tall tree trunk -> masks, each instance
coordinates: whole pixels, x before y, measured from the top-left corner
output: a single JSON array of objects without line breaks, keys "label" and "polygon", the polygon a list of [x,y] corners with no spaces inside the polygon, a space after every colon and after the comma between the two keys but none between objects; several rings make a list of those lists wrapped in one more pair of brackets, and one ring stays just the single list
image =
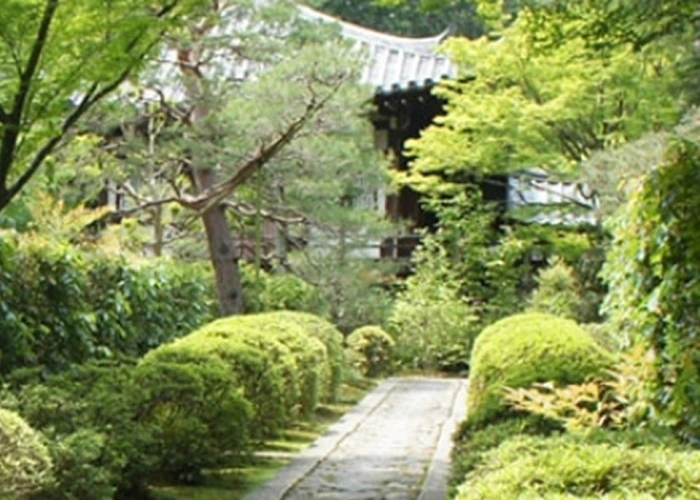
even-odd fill
[{"label": "tall tree trunk", "polygon": [[[223,207],[217,203],[201,214],[205,229],[210,258],[214,271],[220,314],[224,316],[241,313],[243,309],[243,295],[239,267],[239,255]],[[203,26],[192,31],[196,42],[190,48],[178,50],[178,59],[180,63],[180,70],[189,96],[195,104],[190,115],[191,126],[195,127],[209,115],[210,110],[205,98],[206,94],[203,76],[199,70],[202,45],[201,37],[206,33],[207,28]],[[199,159],[193,158],[192,176],[197,192],[201,193],[217,184],[216,173],[213,168],[196,167]]]},{"label": "tall tree trunk", "polygon": [[[210,258],[214,270],[220,314],[224,316],[241,313],[243,309],[243,295],[238,262],[239,260],[238,249],[235,244],[224,209],[218,203],[202,214],[202,220],[204,224]],[[196,168],[193,173],[197,187],[200,192],[215,184],[215,173],[210,169]]]}]

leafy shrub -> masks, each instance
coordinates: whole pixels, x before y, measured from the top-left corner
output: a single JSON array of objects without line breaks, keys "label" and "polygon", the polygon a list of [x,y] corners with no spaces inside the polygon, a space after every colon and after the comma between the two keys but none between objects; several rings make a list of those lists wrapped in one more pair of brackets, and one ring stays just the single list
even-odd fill
[{"label": "leafy shrub", "polygon": [[653,378],[652,362],[648,354],[638,347],[620,356],[608,373],[606,379],[595,379],[579,384],[572,384],[562,387],[555,387],[552,383],[534,384],[532,388],[506,389],[506,399],[514,408],[536,414],[559,422],[569,431],[589,431],[596,428],[634,428],[641,425],[655,425],[650,421],[651,409],[650,384]]},{"label": "leafy shrub", "polygon": [[392,350],[395,344],[393,338],[379,326],[369,325],[357,329],[347,337],[346,342],[349,348],[360,355],[361,366],[359,367],[366,376],[375,377],[387,372],[390,368],[391,356]]},{"label": "leafy shrub", "polygon": [[439,249],[431,247],[419,251],[414,258],[417,262],[416,273],[406,280],[406,289],[399,294],[389,321],[391,332],[396,342],[394,353],[398,364],[411,368],[457,370],[466,368],[475,334],[475,319],[472,308],[459,295],[459,289],[456,278],[444,261],[445,257]]},{"label": "leafy shrub", "polygon": [[49,487],[42,490],[39,498],[60,500],[73,499],[77,500],[82,499],[109,500],[114,498],[117,491],[117,486],[121,481],[120,477],[121,469],[126,466],[126,457],[116,457],[114,451],[110,450],[108,435],[93,429],[79,429],[72,433],[64,436],[56,436],[49,446],[56,470],[56,481]]},{"label": "leafy shrub", "polygon": [[55,487],[42,493],[42,497],[52,499],[75,498],[112,498],[115,492],[136,493],[143,491],[153,464],[149,451],[152,444],[150,430],[138,422],[140,387],[133,375],[133,367],[88,364],[80,367],[76,366],[42,382],[27,383],[11,394],[5,393],[3,404],[14,407],[33,427],[42,431],[47,438],[47,444],[53,458],[56,480]]},{"label": "leafy shrub", "polygon": [[52,463],[48,452],[42,441],[41,434],[34,430],[17,414],[11,411],[0,408],[0,497],[22,499],[40,490],[51,481],[51,471]]},{"label": "leafy shrub", "polygon": [[326,320],[313,314],[303,312],[291,311],[277,311],[279,312],[269,313],[269,317],[292,322],[298,325],[308,334],[315,338],[319,339],[326,347],[330,369],[329,381],[324,392],[324,399],[328,401],[333,402],[337,400],[339,390],[343,377],[343,369],[345,364],[343,346],[343,335],[335,326]]},{"label": "leafy shrub", "polygon": [[28,383],[13,393],[4,392],[3,404],[16,408],[34,427],[43,431],[55,465],[56,484],[42,492],[42,498],[53,499],[76,498],[137,498],[144,495],[149,481],[164,478],[190,482],[198,479],[202,468],[232,464],[246,449],[249,404],[231,382],[230,371],[221,361],[211,360],[204,365],[150,362],[137,365],[101,365],[89,364],[72,368],[43,382]]},{"label": "leafy shrub", "polygon": [[508,440],[497,448],[487,453],[483,464],[467,475],[464,483],[459,489],[457,500],[497,498],[693,498],[700,494],[700,455],[696,452],[671,450],[662,447],[650,446],[633,447],[624,443],[591,443],[569,436],[543,438],[539,437],[521,437]]},{"label": "leafy shrub", "polygon": [[537,278],[537,287],[533,292],[529,302],[529,308],[534,311],[542,312],[576,320],[580,317],[582,306],[582,300],[579,294],[578,285],[572,269],[561,260],[557,260],[547,268],[541,270]]},{"label": "leafy shrub", "polygon": [[472,356],[468,401],[468,420],[474,423],[481,423],[508,412],[503,393],[505,387],[516,388],[527,387],[534,383],[550,381],[562,385],[583,382],[590,376],[599,375],[611,362],[611,356],[596,344],[592,338],[572,321],[541,313],[526,313],[512,316],[499,321],[486,328],[476,340]]},{"label": "leafy shrub", "polygon": [[522,435],[548,435],[559,430],[557,426],[545,420],[531,416],[500,421],[482,428],[476,428],[464,422],[454,437],[454,446],[452,453],[450,485],[453,490],[464,481],[465,475],[475,469],[483,463],[486,452],[497,447],[506,440]]},{"label": "leafy shrub", "polygon": [[263,270],[257,271],[251,264],[244,263],[240,266],[242,283],[246,293],[244,297],[246,313],[255,313],[286,310],[294,311],[317,312],[321,307],[321,301],[318,290],[312,285],[295,275],[287,272],[269,273]]},{"label": "leafy shrub", "polygon": [[214,296],[210,272],[204,267],[161,259],[133,263],[121,257],[84,252],[65,244],[59,244],[30,235],[15,236],[4,232],[0,238],[0,373],[4,375],[19,367],[43,366],[49,371],[58,371],[74,363],[82,363],[91,359],[117,358],[121,356],[139,356],[154,346],[187,332],[211,318]]}]

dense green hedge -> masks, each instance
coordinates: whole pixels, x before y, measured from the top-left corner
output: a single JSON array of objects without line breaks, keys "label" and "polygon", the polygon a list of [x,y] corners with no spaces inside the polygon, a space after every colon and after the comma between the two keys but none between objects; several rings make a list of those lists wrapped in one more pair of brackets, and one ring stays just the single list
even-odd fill
[{"label": "dense green hedge", "polygon": [[484,463],[468,474],[456,497],[457,500],[505,498],[700,498],[700,452],[684,451],[657,446],[633,446],[622,440],[618,442],[611,438],[608,442],[598,442],[571,435],[565,435],[560,437],[521,437],[510,439],[485,455]]},{"label": "dense green hedge", "polygon": [[207,266],[185,264],[164,259],[152,259],[142,262],[130,262],[120,257],[79,251],[67,245],[51,243],[38,238],[18,237],[0,233],[0,374],[6,374],[18,367],[42,366],[51,371],[59,370],[73,363],[80,363],[90,359],[140,355],[163,342],[183,334],[212,318],[214,293],[211,288],[212,279]]},{"label": "dense green hedge", "polygon": [[593,375],[598,374],[611,363],[610,355],[599,346],[589,334],[572,321],[541,313],[526,313],[508,317],[489,326],[477,337],[472,355],[468,399],[468,421],[475,426],[508,412],[503,396],[504,387],[520,388],[529,386],[534,383],[551,381],[559,385],[578,383]]},{"label": "dense green hedge", "polygon": [[612,328],[624,346],[642,343],[656,353],[655,402],[659,421],[674,428],[686,439],[696,443],[700,442],[700,313],[700,217],[700,192],[697,187],[700,182],[700,142],[695,124],[693,134],[684,132],[681,137],[674,137],[664,155],[665,163],[647,173],[629,199],[608,222],[608,229],[613,233],[613,241],[602,273],[610,290],[605,306]]}]

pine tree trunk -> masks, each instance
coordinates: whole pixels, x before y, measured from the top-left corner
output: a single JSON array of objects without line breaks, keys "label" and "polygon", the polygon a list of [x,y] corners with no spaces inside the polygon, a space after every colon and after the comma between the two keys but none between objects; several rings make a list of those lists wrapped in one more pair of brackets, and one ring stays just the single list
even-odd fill
[{"label": "pine tree trunk", "polygon": [[[217,204],[202,214],[210,257],[214,271],[220,314],[224,316],[241,313],[243,309],[243,295],[238,262],[239,256],[228,222],[224,209]],[[193,173],[197,187],[201,191],[213,185],[215,180],[215,173],[210,169],[194,169]]]}]

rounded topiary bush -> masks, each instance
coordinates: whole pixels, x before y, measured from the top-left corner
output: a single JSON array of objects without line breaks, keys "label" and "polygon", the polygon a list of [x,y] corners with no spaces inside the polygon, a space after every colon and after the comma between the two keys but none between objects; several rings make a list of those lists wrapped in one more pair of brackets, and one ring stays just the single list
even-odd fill
[{"label": "rounded topiary bush", "polygon": [[299,397],[298,377],[296,373],[296,366],[287,347],[273,339],[261,340],[259,333],[252,333],[246,341],[233,338],[227,338],[198,330],[192,334],[153,350],[144,357],[142,363],[163,362],[186,364],[194,363],[201,364],[223,361],[229,370],[229,380],[231,385],[242,389],[244,397],[252,404],[251,437],[258,439],[277,435],[283,426],[289,419]]},{"label": "rounded topiary bush", "polygon": [[468,423],[478,425],[490,419],[496,418],[508,412],[503,395],[504,387],[518,388],[527,387],[537,382],[551,381],[558,385],[563,385],[579,383],[594,375],[601,374],[611,363],[611,355],[597,344],[593,338],[573,321],[542,313],[526,313],[508,317],[495,323],[484,329],[475,342],[471,360],[471,372],[468,396]]},{"label": "rounded topiary bush", "polygon": [[393,349],[395,343],[393,338],[379,326],[369,325],[357,329],[350,334],[346,341],[349,348],[354,352],[361,355],[357,357],[361,366],[357,367],[367,376],[372,377],[378,376],[388,371]]},{"label": "rounded topiary bush", "polygon": [[0,498],[24,498],[40,490],[51,481],[51,469],[52,465],[48,450],[42,442],[41,434],[30,427],[17,413],[0,408]]},{"label": "rounded topiary bush", "polygon": [[456,497],[457,500],[504,498],[697,498],[700,494],[700,452],[684,451],[655,446],[642,446],[636,447],[622,443],[613,444],[592,442],[569,435],[558,437],[518,437],[506,441],[497,448],[486,453],[483,464],[467,475]]},{"label": "rounded topiary bush", "polygon": [[308,416],[314,411],[320,399],[322,388],[327,386],[331,371],[326,347],[320,340],[314,337],[295,321],[291,321],[272,313],[263,313],[252,315],[227,317],[209,324],[192,334],[192,338],[222,338],[232,341],[247,343],[274,354],[279,353],[281,345],[288,350],[288,356],[293,360],[294,368],[292,375],[298,382],[298,408],[304,416]]}]

